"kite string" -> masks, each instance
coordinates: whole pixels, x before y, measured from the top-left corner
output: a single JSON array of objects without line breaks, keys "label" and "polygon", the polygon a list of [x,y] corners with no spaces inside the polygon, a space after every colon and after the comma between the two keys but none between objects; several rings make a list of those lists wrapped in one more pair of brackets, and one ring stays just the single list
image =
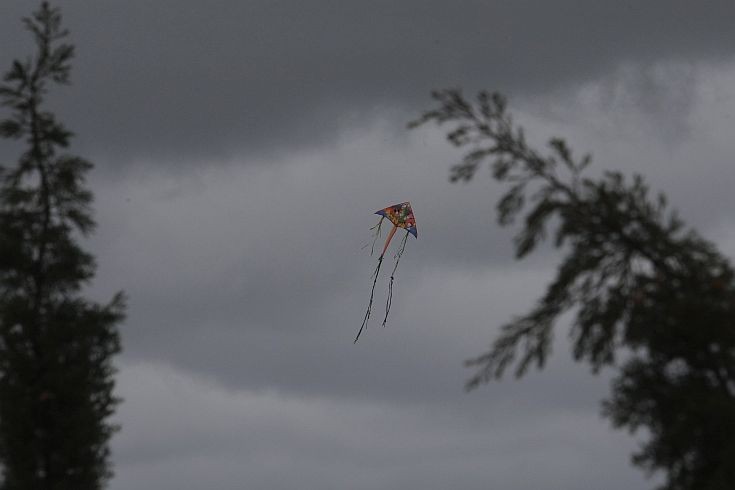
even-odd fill
[{"label": "kite string", "polygon": [[388,297],[386,303],[386,309],[385,316],[383,321],[382,326],[385,327],[392,302],[393,288],[394,276],[398,266],[401,257],[404,253],[409,233],[408,230],[403,238],[400,246],[394,257],[396,259],[394,267],[391,274],[389,286]]},{"label": "kite string", "polygon": [[353,343],[356,343],[363,330],[366,326],[370,317],[374,294],[379,272],[384,256],[382,255],[378,258],[378,263],[374,272],[372,276],[374,281],[372,286],[370,298],[366,313],[364,319],[356,337],[355,338]]}]

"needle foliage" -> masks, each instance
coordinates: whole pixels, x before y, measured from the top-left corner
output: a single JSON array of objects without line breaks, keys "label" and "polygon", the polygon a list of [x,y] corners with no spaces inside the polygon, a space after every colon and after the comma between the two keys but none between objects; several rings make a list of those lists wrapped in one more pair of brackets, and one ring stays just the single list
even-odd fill
[{"label": "needle foliage", "polygon": [[458,90],[444,90],[433,93],[437,106],[409,125],[414,127],[432,122],[448,128],[447,140],[464,151],[461,161],[451,168],[451,181],[470,181],[487,161],[495,179],[508,187],[496,206],[500,225],[521,224],[514,240],[517,258],[525,257],[547,238],[563,252],[555,277],[530,311],[506,323],[487,351],[466,362],[475,372],[466,385],[471,389],[501,376],[510,368],[520,377],[532,366],[543,367],[550,353],[553,333],[559,317],[568,311],[573,314],[570,336],[575,360],[588,363],[595,372],[607,367],[615,371],[611,393],[603,403],[603,412],[616,427],[636,431],[644,428],[647,438],[632,461],[650,473],[661,472],[666,478],[661,490],[722,490],[735,488],[735,289],[731,262],[669,209],[664,194],[652,195],[642,175],[607,172],[598,178],[586,177],[584,170],[592,162],[589,154],[577,158],[562,139],[552,139],[544,151],[533,148],[508,112],[506,99],[497,93],[482,92],[475,98],[467,98]]},{"label": "needle foliage", "polygon": [[108,441],[116,427],[108,421],[118,401],[113,393],[114,378],[113,356],[121,350],[117,326],[124,313],[124,297],[119,293],[107,304],[101,305],[82,297],[82,289],[95,275],[95,259],[80,247],[78,241],[91,233],[94,227],[91,209],[92,194],[85,185],[85,175],[93,166],[86,160],[67,152],[72,133],[45,107],[49,90],[68,83],[74,47],[64,41],[68,33],[62,28],[60,12],[44,2],[24,23],[35,44],[35,53],[24,60],[15,60],[0,85],[0,101],[5,110],[0,121],[0,135],[23,148],[16,162],[0,165],[0,461],[2,490],[89,490],[102,488],[110,475]]}]

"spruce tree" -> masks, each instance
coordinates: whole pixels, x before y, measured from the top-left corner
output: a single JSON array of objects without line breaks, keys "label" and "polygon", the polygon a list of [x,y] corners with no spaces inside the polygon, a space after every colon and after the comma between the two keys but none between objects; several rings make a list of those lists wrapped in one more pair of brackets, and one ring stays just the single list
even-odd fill
[{"label": "spruce tree", "polygon": [[124,299],[120,292],[105,306],[83,298],[82,289],[93,277],[95,270],[94,258],[77,244],[95,228],[91,212],[92,193],[85,187],[85,174],[93,167],[87,160],[66,153],[72,135],[45,106],[50,88],[68,83],[73,46],[63,41],[68,33],[61,27],[61,13],[44,2],[24,23],[36,44],[34,56],[13,62],[0,87],[0,100],[6,109],[5,119],[0,120],[0,135],[17,143],[22,152],[16,162],[0,166],[0,465],[2,469],[1,490],[89,490],[102,488],[111,474],[108,442],[116,427],[108,421],[118,401],[113,393],[114,377],[113,356],[120,351],[117,325],[124,313]]},{"label": "spruce tree", "polygon": [[620,172],[605,172],[599,179],[586,176],[584,172],[592,158],[588,155],[577,158],[562,139],[551,139],[548,151],[539,151],[528,144],[522,130],[507,112],[505,97],[481,91],[476,100],[466,99],[458,89],[434,92],[438,107],[425,113],[413,126],[431,122],[450,125],[448,140],[457,147],[470,148],[451,172],[452,181],[470,181],[484,162],[490,161],[495,179],[510,186],[497,205],[499,224],[508,226],[523,215],[522,226],[515,239],[517,258],[526,257],[549,235],[564,254],[556,275],[531,311],[505,324],[489,350],[466,363],[477,371],[468,382],[469,389],[501,376],[512,365],[519,376],[534,365],[542,368],[551,350],[553,332],[561,314],[574,312],[570,333],[574,358],[588,363],[595,372],[608,367],[615,373],[611,396],[603,402],[603,412],[615,426],[633,431],[644,428],[648,438],[632,460],[647,471],[665,474],[664,490],[726,490],[735,488],[735,269],[726,257],[669,209],[664,194],[652,195],[642,175],[626,176]]}]

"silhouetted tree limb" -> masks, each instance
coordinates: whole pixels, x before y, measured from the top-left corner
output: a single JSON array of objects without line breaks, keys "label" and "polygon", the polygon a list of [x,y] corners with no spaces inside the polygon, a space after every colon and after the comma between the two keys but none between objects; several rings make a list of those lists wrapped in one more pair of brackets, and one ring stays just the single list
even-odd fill
[{"label": "silhouetted tree limb", "polygon": [[667,472],[667,490],[693,490],[735,488],[735,474],[729,461],[735,461],[735,289],[732,266],[713,245],[685,226],[675,213],[668,210],[664,194],[651,197],[645,180],[638,173],[627,179],[621,172],[606,172],[597,180],[582,175],[592,158],[588,154],[576,159],[564,140],[552,139],[545,153],[528,146],[523,131],[508,114],[506,100],[497,93],[480,92],[475,100],[467,100],[459,90],[445,90],[432,93],[439,106],[410,124],[412,128],[431,122],[450,127],[446,137],[453,145],[466,150],[462,160],[451,168],[450,180],[471,180],[484,162],[490,162],[494,178],[510,187],[497,203],[498,223],[509,226],[522,214],[523,224],[514,238],[516,257],[523,258],[550,234],[555,246],[565,251],[556,275],[532,311],[505,324],[489,351],[465,363],[477,371],[467,382],[468,390],[502,375],[512,364],[520,377],[532,364],[542,368],[550,352],[554,324],[562,313],[575,311],[571,332],[574,359],[588,362],[595,372],[607,365],[615,365],[617,353],[627,354],[613,385],[613,396],[604,403],[604,412],[617,427],[648,428],[652,438],[634,458],[635,463],[647,469]]}]

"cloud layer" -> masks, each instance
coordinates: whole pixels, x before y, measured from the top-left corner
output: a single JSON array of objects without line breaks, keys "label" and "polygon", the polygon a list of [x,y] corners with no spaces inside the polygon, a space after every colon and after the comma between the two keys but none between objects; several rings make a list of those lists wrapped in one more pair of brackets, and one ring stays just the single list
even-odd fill
[{"label": "cloud layer", "polygon": [[[88,294],[103,301],[122,288],[130,297],[129,317],[124,326],[119,392],[125,399],[117,416],[124,430],[113,440],[117,475],[110,488],[359,488],[645,489],[654,485],[627,463],[636,438],[611,431],[598,414],[598,403],[608,390],[608,373],[596,378],[569,360],[563,321],[547,370],[463,394],[464,359],[482,353],[504,322],[529,308],[554,272],[556,253],[546,248],[521,264],[512,259],[512,231],[495,225],[494,203],[502,191],[484,170],[470,185],[449,185],[448,166],[460,157],[433,127],[407,132],[404,124],[430,106],[428,91],[447,86],[498,88],[511,95],[511,107],[535,144],[542,146],[550,136],[565,136],[576,151],[594,153],[593,174],[608,168],[645,174],[696,228],[734,254],[731,123],[735,109],[733,2],[625,1],[608,4],[566,0],[551,2],[245,2],[141,1],[89,3],[72,0],[61,3],[79,53],[72,84],[51,103],[79,134],[72,149],[98,164],[91,176],[99,229],[88,245],[99,261],[99,273]],[[374,320],[357,345],[351,344],[366,306],[374,261],[366,249],[377,208],[410,199],[418,219],[419,240],[410,239],[396,277],[394,302],[387,328],[380,328],[387,284],[386,269],[378,284]],[[5,22],[0,30],[0,63],[31,50],[18,22]],[[6,1],[4,20],[27,14],[28,2]],[[18,145],[0,147],[0,159],[15,159]]]},{"label": "cloud layer", "polygon": [[[450,406],[424,403],[397,405],[387,402],[354,401],[330,398],[294,396],[274,391],[231,391],[206,378],[183,373],[160,364],[143,363],[123,366],[119,387],[128,400],[120,412],[121,422],[134,421],[114,442],[119,475],[110,488],[188,488],[231,489],[245,484],[250,488],[286,489],[295,488],[396,488],[459,489],[502,488],[510,490],[541,487],[556,490],[635,488],[639,480],[625,464],[625,453],[632,448],[632,442],[600,425],[588,402],[573,409],[540,411],[531,406],[515,406],[511,403],[487,404],[482,412],[462,398]],[[518,424],[519,418],[526,418],[522,429]]]},{"label": "cloud layer", "polygon": [[[735,34],[728,20],[735,16],[735,5],[726,0],[700,2],[695,8],[687,0],[642,2],[631,0],[609,3],[563,0],[551,2],[515,1],[473,1],[447,2],[422,0],[362,2],[321,0],[308,2],[280,1],[239,2],[226,0],[205,3],[185,0],[106,2],[91,8],[85,2],[69,1],[61,5],[79,51],[73,85],[57,103],[79,135],[78,144],[87,152],[123,164],[130,160],[154,156],[175,166],[183,159],[229,158],[243,152],[271,152],[328,142],[344,125],[357,125],[386,110],[400,110],[402,114],[422,108],[429,90],[451,86],[494,88],[515,96],[547,93],[607,77],[623,65],[639,74],[662,62],[718,62],[732,58]],[[30,49],[15,19],[28,13],[28,1],[5,1],[6,27],[0,35],[1,45],[24,47],[24,51],[4,49],[0,55],[1,66]],[[648,101],[666,95],[655,88],[669,80],[661,80],[652,88],[638,85]]]}]

